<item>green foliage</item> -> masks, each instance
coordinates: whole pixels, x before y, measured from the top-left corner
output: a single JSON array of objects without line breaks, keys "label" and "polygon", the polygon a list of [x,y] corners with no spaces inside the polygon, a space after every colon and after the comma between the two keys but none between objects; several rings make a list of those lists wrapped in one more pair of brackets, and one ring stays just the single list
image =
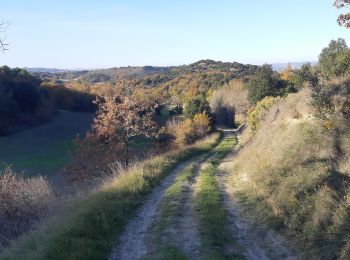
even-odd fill
[{"label": "green foliage", "polygon": [[189,101],[185,108],[185,115],[186,117],[191,119],[197,114],[204,113],[208,115],[210,114],[211,110],[208,102],[204,96],[199,96],[194,98]]},{"label": "green foliage", "polygon": [[251,111],[250,112],[248,116],[248,122],[252,130],[255,131],[259,127],[259,123],[262,116],[265,111],[272,107],[273,104],[282,99],[279,97],[265,97],[265,98],[261,100],[256,104],[255,108]]},{"label": "green foliage", "polygon": [[347,45],[344,39],[340,38],[337,40],[332,40],[328,46],[328,47],[324,48],[321,53],[319,57],[319,65],[320,71],[323,76],[328,79],[335,76],[342,76],[348,73],[350,66],[350,50]]},{"label": "green foliage", "polygon": [[304,86],[304,84],[309,83],[313,84],[317,79],[317,76],[316,76],[310,63],[305,63],[307,64],[303,64],[300,69],[296,70],[294,70],[292,76],[291,74],[290,80],[289,80],[291,84],[298,88],[300,88]]},{"label": "green foliage", "polygon": [[294,88],[290,89],[284,80],[280,80],[278,76],[273,71],[271,65],[266,64],[259,68],[253,78],[249,81],[248,86],[249,93],[248,94],[249,101],[253,104],[256,104],[260,99],[261,101],[264,97],[271,96],[279,96],[289,92],[294,92]]}]

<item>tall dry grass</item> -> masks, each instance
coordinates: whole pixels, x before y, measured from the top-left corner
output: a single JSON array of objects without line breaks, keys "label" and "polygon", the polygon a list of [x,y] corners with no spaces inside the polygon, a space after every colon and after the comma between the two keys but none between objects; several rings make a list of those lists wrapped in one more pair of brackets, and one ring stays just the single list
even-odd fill
[{"label": "tall dry grass", "polygon": [[6,168],[3,172],[0,172],[0,249],[9,243],[9,241],[26,232],[36,223],[42,218],[48,214],[50,207],[55,199],[54,191],[50,183],[44,177],[24,178],[23,176],[16,173],[10,168]]}]

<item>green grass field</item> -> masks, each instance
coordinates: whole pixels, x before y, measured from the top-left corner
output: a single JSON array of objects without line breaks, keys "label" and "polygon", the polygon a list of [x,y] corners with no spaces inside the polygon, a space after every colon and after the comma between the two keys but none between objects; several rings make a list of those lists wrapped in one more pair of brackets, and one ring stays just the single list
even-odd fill
[{"label": "green grass field", "polygon": [[59,179],[58,173],[69,160],[69,152],[73,147],[73,140],[78,133],[82,134],[89,128],[93,118],[93,114],[73,112],[60,111],[60,114],[56,116],[52,122],[36,127],[16,133],[10,136],[0,137],[0,169],[4,168],[8,165],[12,166],[16,171],[23,172],[27,176],[32,176],[40,174],[48,176],[54,183]]}]

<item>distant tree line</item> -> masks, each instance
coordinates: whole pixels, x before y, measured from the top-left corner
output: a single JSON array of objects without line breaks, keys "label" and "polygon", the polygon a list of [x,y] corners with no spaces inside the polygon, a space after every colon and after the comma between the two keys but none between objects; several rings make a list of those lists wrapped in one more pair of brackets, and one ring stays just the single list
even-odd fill
[{"label": "distant tree line", "polygon": [[49,121],[57,111],[59,109],[63,109],[72,111],[93,112],[95,108],[93,101],[95,97],[91,95],[68,89],[63,86],[48,87],[38,78],[33,76],[23,69],[11,69],[6,66],[0,67],[0,135],[7,135],[20,128],[27,126]]}]

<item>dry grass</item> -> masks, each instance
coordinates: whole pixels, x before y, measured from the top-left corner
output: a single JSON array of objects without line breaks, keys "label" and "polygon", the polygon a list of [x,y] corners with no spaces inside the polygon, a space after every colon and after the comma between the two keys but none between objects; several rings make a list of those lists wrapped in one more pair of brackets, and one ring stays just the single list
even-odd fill
[{"label": "dry grass", "polygon": [[42,177],[38,177],[27,179],[20,175],[13,172],[10,167],[1,172],[0,173],[0,248],[8,244],[11,239],[13,239],[29,230],[35,223],[47,214],[55,199],[54,193],[52,187],[46,179]]},{"label": "dry grass", "polygon": [[350,250],[348,233],[350,229],[350,162],[350,125],[344,120],[334,120],[330,126],[321,120],[316,120],[313,116],[313,109],[308,105],[310,101],[310,94],[306,89],[297,94],[292,94],[278,102],[269,109],[261,119],[260,128],[253,134],[246,133],[244,138],[245,144],[238,152],[237,156],[226,168],[233,173],[230,182],[232,189],[239,201],[261,221],[270,224],[274,223],[275,228],[282,228],[290,233],[306,247],[307,257],[314,258],[321,257],[325,259],[342,256],[348,258]]}]

